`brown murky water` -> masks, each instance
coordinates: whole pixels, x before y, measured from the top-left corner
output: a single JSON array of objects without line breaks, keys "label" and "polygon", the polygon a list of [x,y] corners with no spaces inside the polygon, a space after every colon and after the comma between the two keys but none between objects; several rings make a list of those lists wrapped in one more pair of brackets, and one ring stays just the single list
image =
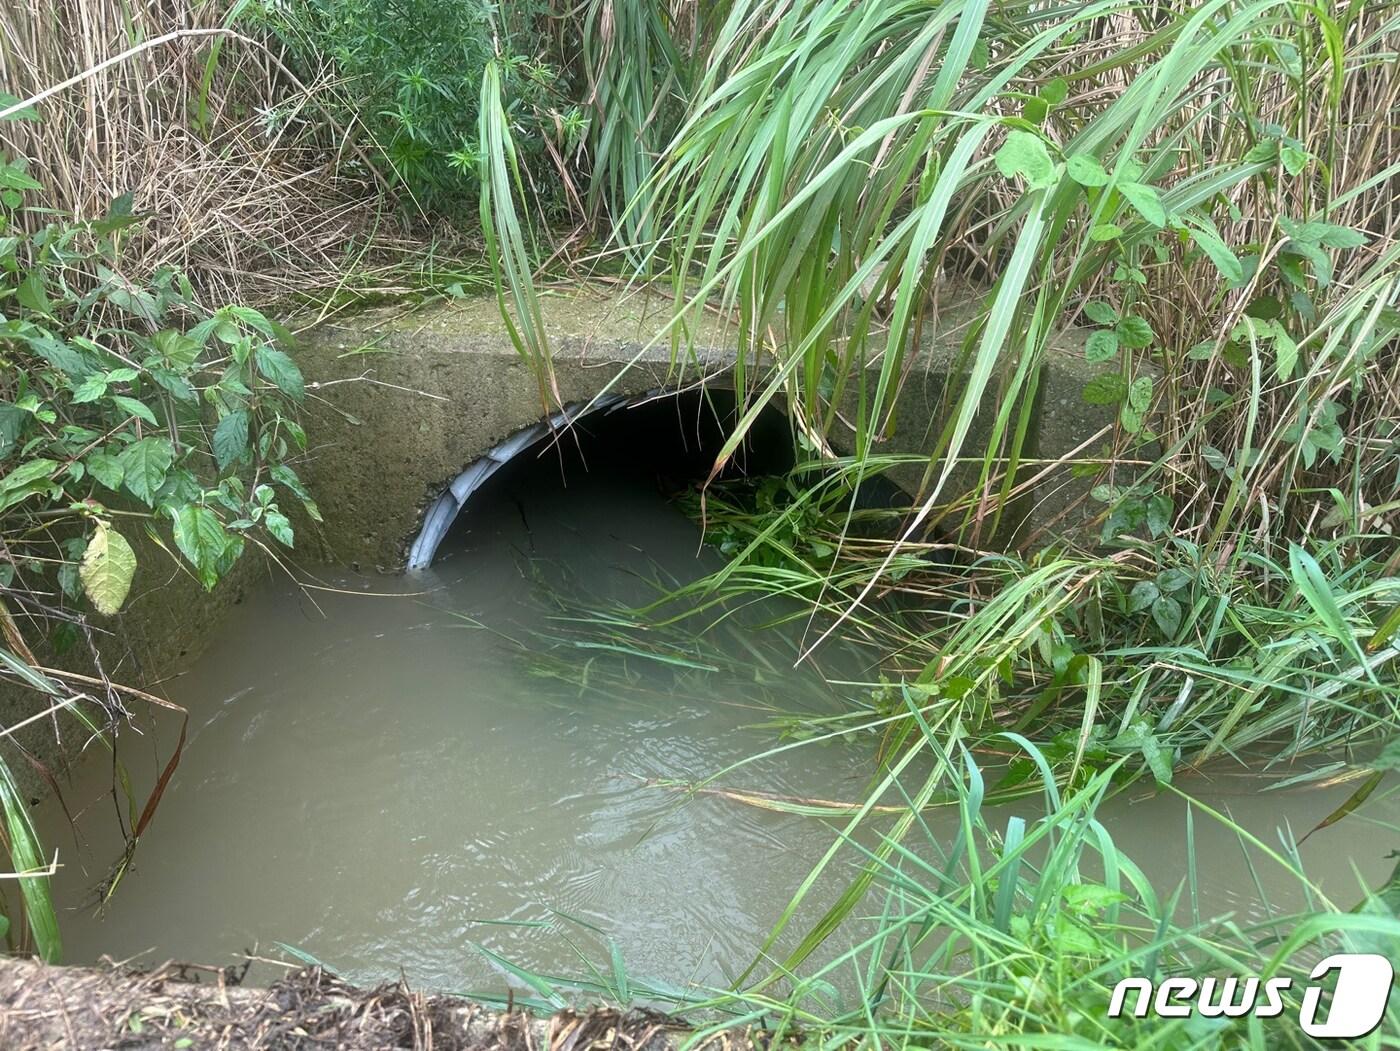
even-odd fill
[{"label": "brown murky water", "polygon": [[[611,940],[632,975],[678,986],[724,984],[743,971],[804,876],[833,840],[833,825],[704,795],[691,798],[655,782],[699,780],[777,744],[774,719],[840,710],[840,690],[791,669],[794,641],[777,628],[714,629],[705,642],[745,671],[687,675],[674,664],[539,642],[569,630],[538,581],[593,600],[638,601],[652,594],[647,574],[686,580],[717,564],[691,523],[638,478],[589,478],[501,493],[468,509],[452,550],[430,571],[405,579],[321,573],[334,591],[303,592],[281,580],[254,590],[195,669],[167,688],[192,713],[187,751],[131,870],[104,911],[84,907],[116,849],[108,761],[94,754],[67,796],[83,813],[78,847],[56,808],[48,805],[41,829],[64,865],[57,882],[69,962],[135,957],[227,964],[246,951],[279,957],[281,941],[363,982],[406,975],[435,989],[503,991],[507,980],[479,946],[543,972],[582,973],[585,958],[609,968]],[[812,743],[749,765],[716,781],[789,796],[859,800],[870,782],[874,741]],[[1393,796],[1307,841],[1301,855],[1312,878],[1341,902],[1355,901],[1360,879],[1380,883],[1394,863],[1383,855],[1400,844]],[[1285,822],[1300,834],[1345,798],[1349,788],[1261,792],[1253,779],[1189,777],[1182,786],[1235,817],[1274,847]],[[1164,892],[1185,876],[1183,803],[1169,796],[1115,799],[1100,818]],[[1234,834],[1197,819],[1197,878],[1207,910],[1262,915],[1259,893]],[[139,781],[168,753],[176,727],[166,716],[144,738],[125,734],[122,751]],[[1301,903],[1296,881],[1256,858],[1257,873],[1280,908]]]}]

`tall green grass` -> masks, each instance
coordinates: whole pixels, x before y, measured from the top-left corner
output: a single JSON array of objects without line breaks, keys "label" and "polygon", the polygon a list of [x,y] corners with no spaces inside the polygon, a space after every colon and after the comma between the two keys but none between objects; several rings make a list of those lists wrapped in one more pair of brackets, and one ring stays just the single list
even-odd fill
[{"label": "tall green grass", "polygon": [[[1193,957],[1243,969],[1288,966],[1266,934],[1239,926],[1181,927],[1091,817],[1107,786],[1137,776],[1168,790],[1177,768],[1222,757],[1283,767],[1306,752],[1340,755],[1366,772],[1338,819],[1364,803],[1394,759],[1381,745],[1400,734],[1396,636],[1400,621],[1400,383],[1396,145],[1400,4],[1218,0],[1185,4],[877,0],[738,0],[705,11],[676,55],[683,115],[665,148],[625,158],[633,193],[614,232],[638,279],[668,283],[677,309],[653,337],[682,363],[703,316],[718,311],[739,334],[734,384],[745,409],[715,467],[736,450],[765,406],[781,401],[811,450],[844,441],[846,457],[801,466],[779,506],[756,505],[752,493],[709,489],[702,518],[732,557],[728,566],[677,593],[694,624],[762,595],[795,597],[808,651],[837,634],[863,643],[888,681],[841,726],[879,733],[881,764],[872,793],[773,930],[777,946],[815,881],[835,878],[831,860],[899,785],[904,808],[841,900],[786,956],[753,969],[747,1004],[875,1045],[1216,1046],[1222,1037],[1171,1023],[1106,1032],[1086,1009],[1125,967],[1174,967]],[[884,446],[899,430],[898,394],[943,319],[940,297],[971,287],[974,302],[937,431],[913,466],[922,477],[908,506],[880,520],[857,498],[867,478],[893,466]],[[1077,461],[1044,461],[1027,440],[1053,343],[1071,341],[1097,370],[1082,397],[1117,417],[1104,446]],[[780,998],[774,985],[879,897],[878,936],[861,958],[868,996],[849,1010],[822,1004],[822,979]],[[957,879],[935,878],[916,848],[924,806],[959,798],[965,829]],[[1364,920],[1318,898],[1296,931],[1393,940],[1394,903],[1373,902]],[[1044,823],[994,831],[981,822],[981,801],[1038,787],[1052,797]],[[1006,542],[1001,517],[1012,499],[1064,489],[1074,496],[1058,519]],[[1082,912],[1077,863],[1091,851],[1128,899]],[[1023,754],[989,787],[961,758],[1010,734]],[[598,78],[632,76],[619,127],[651,110],[636,69],[604,51]],[[1082,953],[1042,933],[1062,922],[1100,946]],[[637,28],[658,8],[637,0],[609,5]],[[1061,867],[1032,865],[1030,841],[1045,843]],[[679,616],[664,603],[645,612],[671,633]],[[1254,1028],[1229,1037],[1254,1044],[1279,1035]],[[607,134],[607,106],[590,133]]]},{"label": "tall green grass", "polygon": [[[557,1010],[579,995],[624,1004],[666,1005],[692,1021],[696,1041],[737,1025],[762,1025],[776,1042],[790,1038],[821,1046],[1135,1048],[1321,1047],[1295,1024],[1314,962],[1336,951],[1373,952],[1400,958],[1400,920],[1394,913],[1395,885],[1340,887],[1334,900],[1308,878],[1292,836],[1275,847],[1206,806],[1187,800],[1180,844],[1182,880],[1166,885],[1119,846],[1100,812],[1115,778],[1112,764],[1063,794],[1049,775],[1049,757],[1019,736],[1006,741],[1039,771],[1036,794],[1015,807],[991,807],[988,776],[966,749],[950,757],[932,735],[921,742],[946,776],[956,817],[951,821],[917,820],[904,835],[858,833],[854,823],[841,830],[833,849],[867,868],[868,889],[845,929],[841,948],[819,963],[796,953],[760,958],[760,979],[736,990],[668,987],[629,972],[620,952],[601,929],[577,948],[587,973],[572,976],[539,974],[498,957],[492,957],[538,1010]],[[1156,983],[1171,975],[1291,978],[1280,1018],[1107,1018],[1113,987],[1124,978],[1147,977]],[[1199,831],[1214,822],[1236,839],[1261,896],[1257,913],[1212,910],[1195,878]],[[1393,1004],[1376,1032],[1358,1046],[1385,1047],[1400,1036],[1400,1005]],[[921,794],[917,776],[887,782],[887,798],[908,804]],[[600,938],[611,946],[605,961],[589,946]],[[1302,911],[1270,894],[1308,904]]]}]

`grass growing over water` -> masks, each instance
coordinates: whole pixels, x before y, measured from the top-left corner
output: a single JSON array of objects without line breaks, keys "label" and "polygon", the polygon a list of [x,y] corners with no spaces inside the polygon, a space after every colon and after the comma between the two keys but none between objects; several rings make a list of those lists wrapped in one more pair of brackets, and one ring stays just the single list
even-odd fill
[{"label": "grass growing over water", "polygon": [[[823,1040],[943,1046],[1176,1046],[1310,1045],[1295,1022],[1311,965],[1333,950],[1397,952],[1396,884],[1329,886],[1330,897],[1309,879],[1285,802],[1276,843],[1202,803],[1190,803],[1180,835],[1180,885],[1124,853],[1100,804],[1130,783],[1189,798],[1174,782],[1213,757],[1266,769],[1293,786],[1342,780],[1355,791],[1328,821],[1354,820],[1395,766],[1393,681],[1354,671],[1349,646],[1328,619],[1337,610],[1376,673],[1387,671],[1385,625],[1365,618],[1372,596],[1331,590],[1375,571],[1363,564],[1344,571],[1299,558],[1272,568],[1271,591],[1210,593],[1205,621],[1215,627],[1170,640],[1131,603],[1140,559],[1062,551],[1034,563],[946,543],[905,546],[882,577],[877,596],[840,627],[869,662],[833,689],[847,709],[818,718],[789,714],[775,723],[790,738],[750,761],[828,738],[866,739],[872,756],[870,789],[863,799],[782,799],[743,788],[746,760],[696,784],[652,786],[831,823],[831,850],[799,889],[735,991],[656,988],[634,975],[621,986],[634,999],[818,1033]],[[538,640],[551,668],[572,670],[577,690],[624,697],[641,683],[654,704],[655,679],[638,680],[635,668],[663,669],[689,696],[724,696],[744,678],[715,636],[747,632],[738,614],[762,598],[768,629],[786,632],[792,655],[842,611],[884,559],[891,541],[879,539],[909,508],[866,510],[857,537],[819,512],[848,498],[841,472],[810,465],[793,476],[820,479],[816,486],[767,481],[710,488],[704,506],[711,537],[731,558],[722,569],[643,608],[599,607],[555,593],[560,632]],[[1293,978],[1283,1019],[1107,1019],[1111,989],[1122,978],[1204,974]],[[1202,899],[1194,830],[1214,823],[1228,828],[1248,862],[1253,885],[1237,889],[1255,907],[1227,911]],[[570,992],[617,998],[618,983],[596,964],[589,980],[530,975],[543,1006]],[[832,880],[847,886],[836,904],[814,921],[808,897]],[[1097,632],[1078,635],[1090,599],[1099,606]],[[794,669],[774,666],[771,644],[761,648],[775,684]],[[578,646],[589,649],[587,680],[579,677]],[[1393,1011],[1381,1033],[1400,1034]]]},{"label": "grass growing over water", "polygon": [[[761,595],[795,598],[807,650],[838,636],[867,646],[888,683],[850,716],[881,735],[881,765],[865,813],[901,783],[907,805],[846,895],[777,967],[789,971],[893,882],[903,895],[879,914],[885,935],[856,1013],[803,1007],[800,993],[761,1002],[866,1041],[1213,1046],[1222,1033],[1165,1021],[1108,1031],[1083,1017],[1117,966],[1177,967],[1189,953],[1223,971],[1284,966],[1289,953],[1333,930],[1366,928],[1394,956],[1394,904],[1380,898],[1359,915],[1313,896],[1311,912],[1270,930],[1185,924],[1134,884],[1092,820],[1099,793],[1126,777],[1171,788],[1179,769],[1226,757],[1280,768],[1311,752],[1360,764],[1345,814],[1365,803],[1396,763],[1397,681],[1400,366],[1394,148],[1400,8],[1390,3],[1310,7],[1265,0],[1164,5],[796,0],[775,6],[735,0],[667,25],[691,45],[665,52],[686,95],[674,132],[646,167],[649,177],[614,208],[637,279],[668,282],[680,307],[656,336],[683,366],[703,314],[717,310],[735,321],[741,354],[733,379],[746,410],[716,465],[737,449],[763,406],[781,399],[817,466],[798,473],[777,501],[709,489],[703,517],[732,562],[681,594],[703,617]],[[861,482],[891,466],[882,449],[900,425],[895,406],[949,275],[980,287],[937,432],[922,453],[912,504],[878,530],[857,510]],[[1051,793],[1043,836],[1075,858],[1090,844],[1136,897],[1097,913],[1073,863],[1038,870],[1024,861],[1028,826],[993,831],[977,823],[986,788],[963,760],[978,749],[1006,750],[1012,732],[1020,754],[998,786]],[[1105,413],[1104,429],[1076,453],[1046,462],[1028,440],[1052,345],[1071,326],[1094,375],[1082,389],[1083,411]],[[908,867],[924,805],[953,795],[963,809],[964,846],[980,838],[988,856],[947,883]],[[1084,906],[1091,938],[1109,938],[1123,916],[1149,948],[1138,958],[1124,939],[1103,952],[1056,938]],[[1001,549],[1016,503],[1066,493],[1067,510]],[[923,949],[948,941],[943,957],[887,959],[905,940],[907,915]],[[1227,1040],[1305,1040],[1296,1030],[1250,1023]],[[623,59],[612,56],[609,98],[628,101]],[[835,459],[828,443],[844,435],[850,459]],[[917,755],[933,772],[904,783]]]},{"label": "grass growing over water", "polygon": [[[1008,734],[1008,742],[1035,766],[1042,795],[1032,819],[988,807],[989,782],[969,752],[949,757],[930,736],[921,743],[940,768],[958,817],[953,826],[923,819],[916,796],[898,776],[883,786],[914,818],[870,843],[854,834],[864,814],[850,818],[832,846],[865,858],[866,874],[830,924],[849,923],[849,946],[818,966],[800,966],[813,934],[787,955],[764,951],[735,990],[669,987],[630,974],[615,946],[605,963],[580,946],[581,973],[569,976],[538,974],[496,957],[502,971],[533,992],[524,1002],[541,1010],[557,1009],[575,995],[624,1003],[664,1004],[700,1021],[699,1036],[732,1024],[755,1023],[826,1046],[1180,1047],[1318,1046],[1295,1025],[1312,965],[1332,951],[1393,953],[1400,931],[1395,912],[1400,870],[1375,891],[1359,886],[1344,900],[1331,900],[1307,878],[1292,836],[1273,847],[1207,806],[1193,803],[1187,810],[1180,848],[1188,878],[1165,889],[1114,842],[1114,833],[1097,816],[1117,773],[1112,764],[1065,794],[1057,790],[1045,756],[1025,739]],[[1119,980],[1205,974],[1288,980],[1281,1018],[1107,1018],[1105,1009]],[[1202,903],[1197,878],[1195,829],[1220,822],[1237,838],[1259,892],[1259,909],[1246,915],[1212,912]],[[1393,1009],[1366,1046],[1387,1046],[1400,1032]],[[1262,887],[1286,888],[1307,904],[1302,910],[1277,906]]]}]

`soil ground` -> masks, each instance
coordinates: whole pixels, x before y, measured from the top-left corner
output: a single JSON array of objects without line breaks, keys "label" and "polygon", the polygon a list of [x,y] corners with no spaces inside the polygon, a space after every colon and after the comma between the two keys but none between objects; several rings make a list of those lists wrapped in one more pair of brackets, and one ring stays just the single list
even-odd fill
[{"label": "soil ground", "polygon": [[[419,993],[400,983],[369,990],[356,988],[317,968],[296,971],[264,990],[231,985],[223,972],[202,973],[172,964],[144,974],[97,968],[53,967],[31,960],[0,958],[0,1047],[8,1051],[151,1051],[168,1048],[297,1051],[359,1051],[371,1049],[413,1049],[417,1051],[674,1051],[693,1034],[673,1020],[654,1013],[603,1008],[561,1012],[545,1019],[518,1011],[500,1012],[457,998]],[[767,1051],[770,1045],[760,1032],[725,1031],[690,1045],[705,1051]]]}]

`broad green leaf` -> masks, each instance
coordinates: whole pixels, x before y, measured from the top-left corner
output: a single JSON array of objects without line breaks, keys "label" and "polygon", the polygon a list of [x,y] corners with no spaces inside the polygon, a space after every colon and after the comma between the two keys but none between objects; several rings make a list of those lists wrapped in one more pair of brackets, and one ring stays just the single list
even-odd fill
[{"label": "broad green leaf", "polygon": [[276,464],[270,470],[270,474],[273,480],[286,487],[301,500],[309,516],[313,521],[321,522],[322,518],[317,506],[294,470],[285,464]]},{"label": "broad green leaf", "polygon": [[124,473],[122,465],[118,458],[102,451],[95,451],[87,455],[84,461],[88,474],[108,489],[117,492],[122,484]]},{"label": "broad green leaf", "polygon": [[1290,239],[1300,244],[1337,249],[1348,249],[1360,247],[1367,243],[1369,237],[1360,231],[1348,227],[1316,220],[1301,222],[1286,216],[1280,216],[1279,222],[1281,227]]},{"label": "broad green leaf", "polygon": [[218,469],[222,472],[244,455],[248,448],[249,430],[249,413],[241,409],[229,413],[220,420],[213,434],[212,445]]},{"label": "broad green leaf", "polygon": [[1351,249],[1361,247],[1368,243],[1370,237],[1362,232],[1348,227],[1324,223],[1317,223],[1322,229],[1318,242],[1324,247],[1338,249]]},{"label": "broad green leaf", "polygon": [[1084,313],[1095,323],[1108,326],[1116,324],[1119,318],[1118,312],[1108,303],[1103,301],[1090,301],[1084,304]]},{"label": "broad green leaf", "polygon": [[1039,94],[1050,106],[1057,106],[1064,102],[1068,94],[1068,83],[1063,77],[1056,77],[1047,82],[1040,90]]},{"label": "broad green leaf", "polygon": [[1159,228],[1165,225],[1167,217],[1166,212],[1156,189],[1145,184],[1133,182],[1120,183],[1118,188],[1133,207],[1146,221]]},{"label": "broad green leaf", "polygon": [[1128,607],[1130,612],[1136,613],[1148,609],[1160,596],[1160,591],[1154,581],[1144,580],[1136,583],[1130,592]]},{"label": "broad green leaf", "polygon": [[1146,516],[1145,520],[1151,535],[1156,538],[1165,534],[1170,530],[1174,508],[1171,498],[1163,494],[1155,494],[1146,501]]},{"label": "broad green leaf", "polygon": [[126,489],[149,506],[153,505],[155,495],[164,483],[168,471],[174,460],[174,450],[169,441],[160,437],[147,437],[129,445],[119,454],[118,459],[124,475]]},{"label": "broad green leaf", "polygon": [[270,470],[270,474],[273,480],[287,488],[300,499],[307,500],[311,498],[309,493],[293,468],[285,464],[276,464]]},{"label": "broad green leaf", "polygon": [[1063,914],[1056,917],[1052,922],[1049,929],[1051,943],[1058,955],[1065,957],[1079,957],[1096,958],[1102,954],[1104,948],[1091,931],[1076,924],[1068,914]]},{"label": "broad green leaf", "polygon": [[85,592],[99,613],[110,617],[118,611],[128,595],[137,565],[135,553],[123,536],[99,520],[84,554],[79,573]]},{"label": "broad green leaf", "polygon": [[1166,596],[1161,596],[1152,604],[1151,615],[1164,636],[1169,639],[1174,639],[1181,626],[1183,613],[1181,604],[1177,599]]},{"label": "broad green leaf", "polygon": [[45,315],[52,315],[52,304],[47,294],[45,274],[42,269],[37,268],[30,271],[17,289],[16,298],[20,305],[31,311]]},{"label": "broad green leaf", "polygon": [[1089,230],[1089,236],[1092,241],[1101,242],[1115,240],[1121,237],[1124,231],[1121,227],[1113,223],[1097,224]]},{"label": "broad green leaf", "polygon": [[30,419],[30,414],[18,406],[0,402],[0,463],[10,456],[12,447],[19,439]]},{"label": "broad green leaf", "polygon": [[1172,765],[1170,753],[1143,722],[1137,720],[1118,739],[1119,744],[1136,748],[1142,755],[1155,780],[1162,784],[1170,784],[1172,776]]},{"label": "broad green leaf", "polygon": [[1109,175],[1098,161],[1088,154],[1076,154],[1069,157],[1066,164],[1066,171],[1074,181],[1085,187],[1103,187],[1109,182]]},{"label": "broad green leaf", "polygon": [[1280,151],[1280,159],[1286,171],[1292,176],[1301,175],[1311,161],[1311,156],[1305,151],[1292,146],[1284,146]]},{"label": "broad green leaf", "polygon": [[194,567],[206,589],[211,589],[218,579],[225,554],[231,542],[231,538],[216,514],[207,508],[192,503],[173,510],[173,534],[177,546]]},{"label": "broad green leaf", "polygon": [[1085,348],[1085,356],[1088,361],[1096,363],[1110,360],[1118,354],[1118,338],[1112,331],[1105,329],[1099,329],[1089,335]]},{"label": "broad green leaf", "polygon": [[1187,225],[1188,234],[1207,256],[1230,285],[1238,285],[1244,281],[1243,267],[1239,259],[1214,230],[1201,226]]},{"label": "broad green leaf", "polygon": [[148,368],[147,375],[175,398],[180,401],[190,403],[197,401],[197,396],[192,386],[183,377],[168,369],[157,367]]},{"label": "broad green leaf", "polygon": [[1112,405],[1120,403],[1126,395],[1127,387],[1123,377],[1117,373],[1106,373],[1092,378],[1085,386],[1082,397],[1085,402],[1096,405]]},{"label": "broad green leaf", "polygon": [[1163,592],[1172,593],[1182,590],[1191,583],[1191,576],[1186,572],[1178,568],[1168,568],[1157,575],[1157,584]]},{"label": "broad green leaf", "polygon": [[[2,119],[8,121],[37,121],[41,119],[33,106],[27,106],[10,113]],[[0,111],[10,110],[24,101],[11,93],[0,91]],[[0,938],[3,938],[3,932],[0,932]]]},{"label": "broad green leaf", "polygon": [[294,536],[292,527],[287,517],[278,511],[269,511],[264,515],[263,522],[269,533],[283,545],[290,548],[294,543]]},{"label": "broad green leaf", "polygon": [[301,372],[289,355],[272,347],[260,346],[256,352],[257,367],[261,375],[276,386],[294,400],[299,402],[304,396],[304,380]]},{"label": "broad green leaf", "polygon": [[38,190],[43,188],[41,184],[28,175],[19,163],[0,160],[0,188],[16,190]]},{"label": "broad green leaf", "polygon": [[1042,139],[1038,136],[1020,129],[1011,132],[995,156],[995,162],[999,170],[1007,179],[1020,175],[1031,189],[1046,187],[1054,183],[1054,164]]},{"label": "broad green leaf", "polygon": [[33,495],[40,493],[50,494],[50,499],[57,491],[57,486],[49,476],[62,468],[50,459],[37,459],[17,467],[0,482],[0,512],[28,500]]},{"label": "broad green leaf", "polygon": [[26,462],[10,472],[0,480],[0,491],[17,490],[39,480],[48,478],[58,469],[59,464],[51,459],[41,458]]},{"label": "broad green leaf", "polygon": [[153,295],[143,287],[133,283],[100,265],[97,272],[103,281],[106,300],[121,310],[141,319],[153,327],[158,319],[157,303]]},{"label": "broad green leaf", "polygon": [[83,355],[68,344],[45,332],[37,332],[29,338],[30,345],[38,355],[75,381],[80,381],[94,371]]},{"label": "broad green leaf", "polygon": [[149,407],[142,402],[126,396],[114,395],[111,399],[112,403],[130,415],[136,416],[153,427],[159,426],[155,416]]},{"label": "broad green leaf", "polygon": [[1152,344],[1156,336],[1147,320],[1136,315],[1129,315],[1122,318],[1115,327],[1115,331],[1118,341],[1125,347],[1137,349],[1144,348]]},{"label": "broad green leaf", "polygon": [[1100,912],[1112,905],[1128,900],[1123,893],[1098,883],[1079,883],[1066,886],[1063,891],[1063,896],[1067,904],[1077,912],[1086,913]]},{"label": "broad green leaf", "polygon": [[1127,396],[1127,403],[1138,413],[1146,413],[1151,403],[1154,386],[1152,376],[1143,375],[1134,379],[1128,389]]},{"label": "broad green leaf", "polygon": [[107,393],[108,382],[106,376],[95,372],[88,375],[75,389],[71,401],[76,404],[90,403],[97,400]]},{"label": "broad green leaf", "polygon": [[185,334],[176,330],[164,330],[153,337],[152,342],[156,350],[173,366],[181,371],[188,370],[196,361],[200,352],[200,344]]},{"label": "broad green leaf", "polygon": [[1251,165],[1269,162],[1277,159],[1279,152],[1279,146],[1277,140],[1269,139],[1260,142],[1247,151],[1243,159],[1245,165]]}]

